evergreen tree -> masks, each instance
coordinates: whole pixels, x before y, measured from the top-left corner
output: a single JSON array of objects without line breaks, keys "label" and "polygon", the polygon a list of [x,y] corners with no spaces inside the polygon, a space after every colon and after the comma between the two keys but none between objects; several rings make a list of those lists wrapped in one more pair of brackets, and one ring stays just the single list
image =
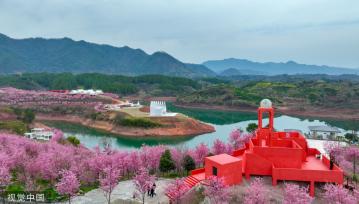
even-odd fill
[{"label": "evergreen tree", "polygon": [[167,149],[161,156],[160,161],[160,165],[159,167],[161,172],[167,172],[171,170],[174,170],[175,168],[175,164],[172,158],[172,156],[170,150]]},{"label": "evergreen tree", "polygon": [[189,155],[186,155],[183,159],[183,167],[187,172],[195,169],[195,162],[193,158]]},{"label": "evergreen tree", "polygon": [[247,132],[249,132],[250,133],[255,131],[258,127],[259,126],[255,123],[249,123],[247,127],[246,128]]}]

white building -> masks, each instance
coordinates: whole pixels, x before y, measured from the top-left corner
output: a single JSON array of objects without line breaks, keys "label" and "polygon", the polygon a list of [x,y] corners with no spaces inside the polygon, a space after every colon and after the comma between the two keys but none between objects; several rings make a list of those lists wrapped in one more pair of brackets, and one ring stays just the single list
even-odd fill
[{"label": "white building", "polygon": [[94,96],[103,94],[104,92],[101,90],[96,90],[90,89],[86,90],[82,89],[79,89],[75,90],[71,90],[69,94],[73,94],[74,95],[79,94],[86,95],[90,95]]},{"label": "white building", "polygon": [[104,107],[105,110],[111,110],[116,111],[126,108],[141,108],[142,106],[139,101],[136,103],[131,102],[127,101],[123,101],[125,102],[114,104],[105,104]]},{"label": "white building", "polygon": [[23,134],[26,135],[24,136],[31,139],[42,140],[48,141],[49,140],[52,138],[54,133],[53,132],[49,130],[45,130],[44,128],[35,128],[31,129],[31,132]]},{"label": "white building", "polygon": [[151,101],[150,106],[150,116],[155,117],[161,117],[166,116],[164,117],[171,116],[175,116],[178,114],[176,113],[169,113],[167,112],[166,103],[165,101]]},{"label": "white building", "polygon": [[337,134],[341,132],[338,128],[334,127],[326,126],[309,126],[310,134],[309,136],[314,139],[320,139],[331,140],[335,140],[337,136]]}]

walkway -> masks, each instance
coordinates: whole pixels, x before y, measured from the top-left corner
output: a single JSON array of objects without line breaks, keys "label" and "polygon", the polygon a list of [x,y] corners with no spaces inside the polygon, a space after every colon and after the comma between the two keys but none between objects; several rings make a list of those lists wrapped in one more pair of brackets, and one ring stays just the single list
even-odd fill
[{"label": "walkway", "polygon": [[[112,195],[111,203],[116,204],[134,204],[141,203],[139,199],[133,200],[132,198],[134,190],[135,192],[135,187],[132,180],[126,180],[128,181],[123,181],[118,184],[115,188]],[[78,196],[72,199],[70,203],[77,204],[102,204],[107,203],[102,190],[96,189],[89,192],[82,196]],[[168,203],[168,198],[164,192],[166,187],[172,179],[160,179],[156,181],[156,193],[157,195],[153,198],[146,196],[145,203],[152,204],[163,204]]]}]

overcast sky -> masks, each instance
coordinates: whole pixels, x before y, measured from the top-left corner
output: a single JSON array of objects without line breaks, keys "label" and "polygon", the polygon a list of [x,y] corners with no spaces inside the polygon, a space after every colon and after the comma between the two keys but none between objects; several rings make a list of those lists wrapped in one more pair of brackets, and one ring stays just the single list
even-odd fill
[{"label": "overcast sky", "polygon": [[359,0],[280,0],[276,1],[266,0],[259,1],[255,0],[242,1],[238,0],[124,0],[0,0],[0,32],[11,37],[18,38],[38,37],[53,38],[69,37],[74,39],[120,46],[128,45],[133,48],[140,48],[151,54],[156,51],[165,51],[182,61],[187,62],[200,63],[206,60],[227,58],[231,57],[261,61],[285,62],[291,60],[306,64],[330,65],[359,68]]}]

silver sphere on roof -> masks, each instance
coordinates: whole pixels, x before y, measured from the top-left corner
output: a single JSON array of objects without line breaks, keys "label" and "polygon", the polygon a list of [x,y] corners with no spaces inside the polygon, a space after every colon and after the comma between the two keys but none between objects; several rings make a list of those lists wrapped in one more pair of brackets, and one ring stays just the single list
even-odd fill
[{"label": "silver sphere on roof", "polygon": [[260,106],[262,108],[271,108],[272,106],[272,102],[268,99],[263,99],[262,101],[261,99]]}]

